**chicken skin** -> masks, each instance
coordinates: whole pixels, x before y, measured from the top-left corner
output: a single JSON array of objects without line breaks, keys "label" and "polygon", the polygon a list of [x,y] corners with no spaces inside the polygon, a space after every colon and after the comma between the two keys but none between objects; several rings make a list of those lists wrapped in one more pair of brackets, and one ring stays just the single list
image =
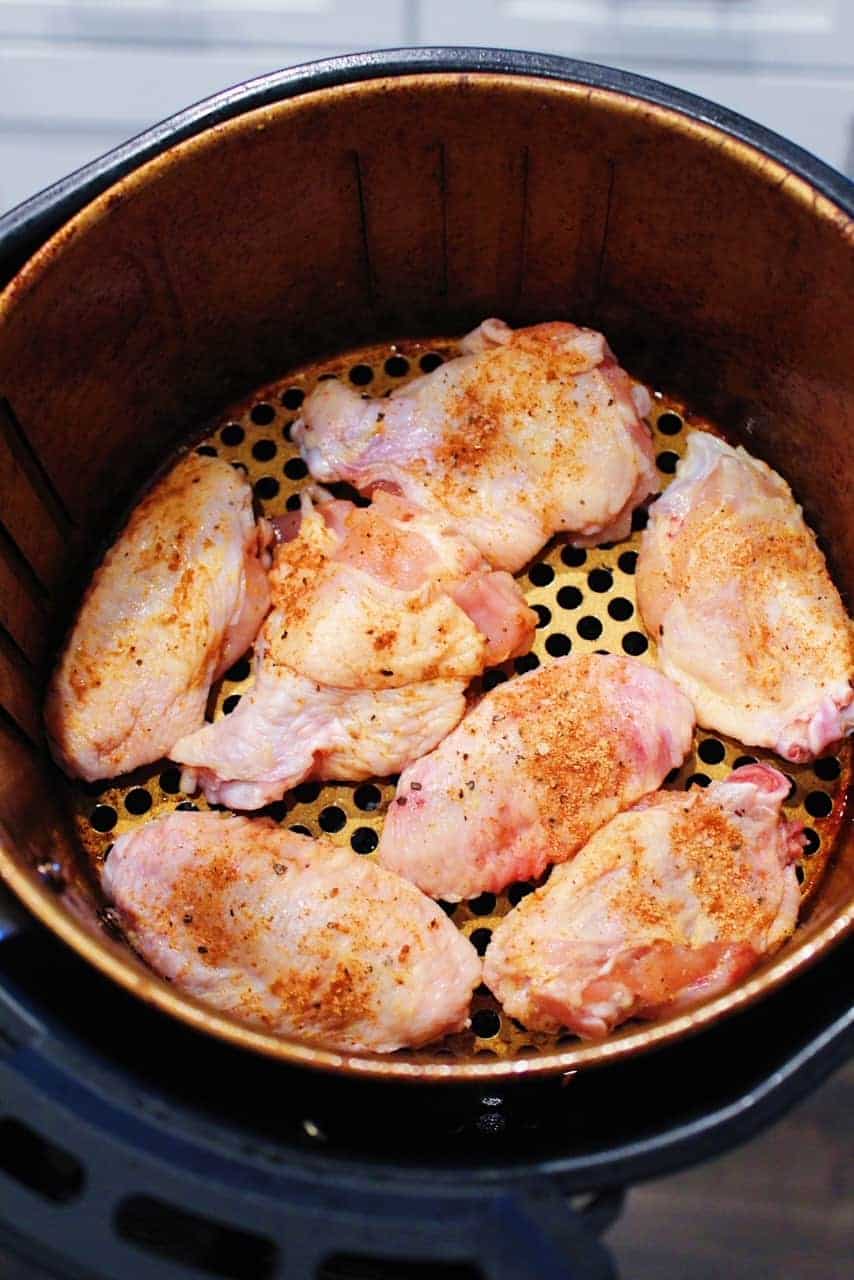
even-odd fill
[{"label": "chicken skin", "polygon": [[781,819],[780,807],[790,788],[787,778],[766,765],[749,765],[736,770],[727,780],[687,793],[659,792],[617,816],[594,835],[572,862],[555,869],[546,885],[522,901],[496,928],[485,957],[484,980],[509,1014],[531,1030],[555,1031],[564,1025],[585,1039],[602,1037],[628,1018],[654,1018],[683,1009],[731,987],[794,931],[800,904],[794,861],[801,852],[800,828]]},{"label": "chicken skin", "polygon": [[620,369],[602,334],[557,321],[514,331],[500,320],[490,319],[462,341],[463,355],[381,399],[365,399],[335,380],[322,381],[307,398],[293,435],[314,478],[325,481],[342,479],[367,492],[388,486],[424,509],[445,513],[495,568],[516,572],[557,532],[570,532],[578,545],[593,545],[627,535],[633,508],[659,487],[648,426],[640,420],[650,409],[649,395]]},{"label": "chicken skin", "polygon": [[210,685],[250,646],[270,604],[264,563],[269,532],[263,524],[256,528],[249,485],[233,468],[219,459],[192,454],[184,459],[142,499],[91,581],[47,694],[45,719],[52,752],[66,773],[89,780],[113,777],[165,756],[177,740],[202,725]]},{"label": "chicken skin", "polygon": [[549,863],[570,858],[604,821],[657,787],[671,769],[679,765],[690,747],[694,721],[689,701],[670,682],[649,667],[631,658],[594,655],[563,658],[490,691],[436,750],[408,767],[402,774],[384,826],[377,856],[384,865],[409,879],[432,896],[455,901],[487,891],[496,893],[515,880],[537,878]]},{"label": "chicken skin", "polygon": [[355,780],[398,772],[405,764],[432,749],[459,721],[465,709],[464,688],[488,664],[528,651],[537,621],[509,574],[491,571],[475,548],[436,518],[385,492],[364,511],[345,501],[329,501],[324,492],[303,495],[302,510],[285,533],[293,535],[279,547],[270,577],[274,608],[260,637],[255,684],[231,715],[176,743],[170,756],[184,766],[183,788],[201,786],[209,800],[242,809],[260,808],[306,778]]},{"label": "chicken skin", "polygon": [[750,745],[770,748],[793,763],[810,760],[854,728],[854,654],[849,621],[820,551],[785,481],[765,464],[706,432],[693,433],[673,483],[652,507],[637,566],[638,601],[647,631],[657,640],[660,668],[692,699],[699,723]]},{"label": "chicken skin", "polygon": [[480,961],[474,949],[438,907],[407,882],[349,850],[289,832],[268,821],[177,811],[118,838],[105,865],[104,890],[115,904],[129,939],[154,970],[192,996],[262,1029],[344,1051],[389,1052],[403,1046],[416,1046],[467,1027],[471,992],[480,979]]}]

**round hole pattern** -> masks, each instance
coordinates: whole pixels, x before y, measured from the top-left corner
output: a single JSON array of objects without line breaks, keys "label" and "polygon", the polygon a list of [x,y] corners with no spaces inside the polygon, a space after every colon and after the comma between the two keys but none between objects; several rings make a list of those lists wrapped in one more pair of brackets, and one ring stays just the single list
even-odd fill
[{"label": "round hole pattern", "polygon": [[[634,514],[632,532],[620,542],[579,549],[559,540],[547,547],[517,580],[538,618],[531,654],[486,672],[474,689],[488,690],[524,671],[572,652],[623,653],[646,634],[635,604],[635,573],[646,509]],[[437,340],[424,345],[404,344],[401,350],[375,347],[293,373],[278,383],[258,390],[251,401],[225,413],[211,435],[194,447],[206,453],[219,453],[249,480],[269,517],[298,508],[300,492],[312,482],[289,435],[305,398],[322,374],[371,396],[384,396],[410,378],[431,370],[455,353],[452,343]],[[394,795],[395,779],[376,779],[354,784],[303,784],[258,814],[289,825],[298,834],[326,839],[368,858],[375,854],[386,810]],[[82,784],[75,792],[80,837],[99,875],[109,845],[120,833],[177,808],[202,811],[209,808],[203,797],[180,794],[181,769],[163,762],[126,780]],[[797,787],[787,803],[786,816],[805,823],[804,852],[800,862],[804,897],[814,892],[833,849],[840,812],[832,803],[842,797],[850,775],[850,745],[835,755],[826,755],[812,765],[784,765]],[[495,1033],[477,1035],[474,1027],[443,1042],[440,1050],[449,1056],[533,1054],[554,1049],[559,1037],[530,1033],[501,1013],[492,995],[482,986],[474,997],[473,1014],[485,1014]],[[681,790],[726,777],[736,764],[760,758],[781,767],[779,758],[700,731],[686,761],[663,785]],[[518,882],[497,895],[483,894],[467,902],[441,905],[452,920],[484,952],[496,922],[537,886]],[[681,456],[695,425],[687,426],[681,407],[659,398],[662,413],[653,428],[656,455]],[[228,713],[252,675],[249,654],[234,664],[214,693],[214,717]],[[330,485],[335,496],[363,505],[369,501],[345,484]],[[654,664],[654,643],[634,660]],[[669,484],[672,473],[658,472],[662,488]],[[414,1054],[433,1056],[435,1045]]]}]

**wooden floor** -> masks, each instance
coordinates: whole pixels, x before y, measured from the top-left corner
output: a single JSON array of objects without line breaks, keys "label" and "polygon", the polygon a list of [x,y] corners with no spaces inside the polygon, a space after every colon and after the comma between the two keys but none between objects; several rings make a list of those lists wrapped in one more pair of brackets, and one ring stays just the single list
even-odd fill
[{"label": "wooden floor", "polygon": [[773,1128],[728,1155],[679,1174],[634,1188],[622,1217],[606,1238],[624,1280],[852,1280],[854,1276],[854,1066],[852,1062]]}]

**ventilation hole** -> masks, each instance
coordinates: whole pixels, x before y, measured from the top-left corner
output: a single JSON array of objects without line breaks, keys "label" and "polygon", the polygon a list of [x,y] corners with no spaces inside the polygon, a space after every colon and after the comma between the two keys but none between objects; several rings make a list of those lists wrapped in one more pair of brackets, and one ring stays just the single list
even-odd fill
[{"label": "ventilation hole", "polygon": [[366,364],[362,363],[354,366],[350,369],[349,374],[350,381],[357,386],[367,386],[373,379],[374,374],[372,368]]},{"label": "ventilation hole", "polygon": [[736,758],[733,765],[734,769],[756,764],[758,762],[756,757],[749,755],[743,755]]},{"label": "ventilation hole", "polygon": [[487,928],[477,928],[471,934],[469,940],[475,948],[479,955],[483,956],[490,942],[492,935],[492,931]]},{"label": "ventilation hole", "polygon": [[591,590],[597,593],[604,593],[610,590],[613,585],[613,578],[611,573],[607,569],[598,568],[591,571],[588,575],[587,582]]},{"label": "ventilation hole", "polygon": [[539,563],[532,566],[528,573],[529,579],[533,585],[543,587],[549,585],[553,580],[555,575],[554,570],[550,565],[543,563]]},{"label": "ventilation hole", "polygon": [[253,491],[256,497],[261,500],[270,500],[274,498],[278,495],[280,488],[278,480],[270,476],[264,476],[257,481],[253,487]]},{"label": "ventilation hole", "polygon": [[699,772],[689,776],[685,782],[685,789],[687,790],[695,786],[705,788],[710,785],[711,779],[708,775]]},{"label": "ventilation hole", "polygon": [[325,807],[321,810],[318,821],[321,828],[324,832],[333,833],[340,831],[346,823],[346,814],[340,807],[333,805]]},{"label": "ventilation hole", "polygon": [[265,402],[260,402],[252,407],[250,414],[251,420],[257,425],[262,426],[269,425],[275,418],[276,411],[273,405]]},{"label": "ventilation hole", "polygon": [[374,851],[378,844],[379,838],[376,832],[372,828],[363,826],[356,829],[351,836],[350,844],[354,851],[360,854],[368,854]]},{"label": "ventilation hole", "polygon": [[246,680],[250,674],[250,661],[245,657],[237,661],[226,673],[225,678],[227,681],[236,683]]},{"label": "ventilation hole", "polygon": [[[324,1261],[315,1274],[315,1280],[485,1280],[484,1273],[473,1263],[448,1261],[416,1262],[407,1259],[395,1259],[357,1254],[334,1254]],[[452,1132],[462,1132],[461,1126]]]},{"label": "ventilation hole", "polygon": [[803,831],[804,840],[803,844],[804,856],[810,857],[814,855],[820,847],[821,841],[816,831],[810,827],[805,827]]},{"label": "ventilation hole", "polygon": [[508,677],[507,673],[499,668],[494,668],[486,671],[482,678],[482,687],[487,692],[507,681]]},{"label": "ventilation hole", "polygon": [[392,377],[403,377],[409,372],[409,361],[402,356],[396,355],[387,359],[384,366],[386,373]]},{"label": "ventilation hole", "polygon": [[547,606],[540,604],[536,604],[531,606],[538,617],[538,621],[537,625],[538,629],[545,627],[550,623],[552,615],[550,610]]},{"label": "ventilation hole", "polygon": [[611,656],[611,651],[606,648],[598,648],[594,650],[595,654],[599,656]]},{"label": "ventilation hole", "polygon": [[634,575],[636,571],[638,555],[636,551],[625,551],[619,556],[618,565],[621,571],[628,575]]},{"label": "ventilation hole", "polygon": [[299,784],[295,789],[294,794],[296,800],[302,804],[313,804],[319,797],[321,790],[320,784],[313,782]]},{"label": "ventilation hole", "polygon": [[580,567],[585,564],[587,557],[587,553],[585,549],[568,545],[563,547],[561,554],[561,558],[564,564],[569,567]]},{"label": "ventilation hole", "polygon": [[124,799],[125,808],[133,815],[138,816],[146,813],[151,808],[152,802],[152,797],[147,789],[140,787],[134,787],[126,795]]},{"label": "ventilation hole", "polygon": [[514,668],[517,674],[523,674],[536,669],[540,666],[540,661],[536,654],[532,653],[528,653],[519,657],[514,660]]},{"label": "ventilation hole", "polygon": [[533,891],[533,885],[529,882],[518,882],[511,885],[507,891],[507,896],[512,906],[516,906],[522,899]]},{"label": "ventilation hole", "polygon": [[291,419],[282,426],[282,436],[286,441],[291,442],[292,436],[293,421]]},{"label": "ventilation hole", "polygon": [[176,806],[176,811],[189,812],[199,812],[198,805],[191,801],[183,801]]},{"label": "ventilation hole", "polygon": [[642,633],[638,631],[630,631],[625,634],[622,639],[622,647],[624,652],[632,656],[638,656],[644,653],[648,648],[648,641],[646,636]]},{"label": "ventilation hole", "polygon": [[582,592],[576,586],[564,586],[559,589],[556,599],[559,606],[564,609],[571,610],[578,608],[582,602],[583,598]]},{"label": "ventilation hole", "polygon": [[[265,816],[270,818],[277,823],[281,823],[286,815],[287,810],[284,801],[274,801],[264,807],[258,811],[259,816]],[[225,806],[216,806],[218,808]]]},{"label": "ventilation hole", "polygon": [[839,760],[831,756],[816,760],[813,765],[813,771],[818,778],[824,781],[832,781],[838,778],[841,772],[841,766]]},{"label": "ventilation hole", "polygon": [[827,817],[831,814],[833,807],[832,798],[824,792],[820,791],[813,791],[807,794],[805,801],[805,808],[810,815],[815,818],[823,818]]},{"label": "ventilation hole", "polygon": [[664,780],[665,784],[671,784],[675,783],[679,776],[681,768],[677,767],[669,771]]},{"label": "ventilation hole", "polygon": [[149,1196],[133,1196],[123,1200],[115,1212],[115,1226],[120,1237],[145,1251],[229,1280],[262,1280],[273,1275],[276,1261],[276,1251],[273,1243],[262,1237],[186,1211]]},{"label": "ventilation hole", "polygon": [[709,738],[703,740],[699,745],[697,752],[700,759],[706,764],[713,765],[721,763],[725,757],[725,747],[720,741],[714,738]]},{"label": "ventilation hole", "polygon": [[294,511],[299,509],[301,505],[300,493],[294,493],[289,495],[286,501],[286,509],[289,511]]},{"label": "ventilation hole", "polygon": [[241,695],[237,694],[233,694],[225,698],[222,704],[222,710],[224,715],[230,715],[240,702]]},{"label": "ventilation hole", "polygon": [[247,468],[241,461],[232,461],[230,464],[233,469],[241,473],[245,478],[248,474]]},{"label": "ventilation hole", "polygon": [[277,449],[276,443],[271,439],[266,438],[256,441],[252,448],[252,455],[258,461],[265,462],[270,460],[276,455]]},{"label": "ventilation hole", "polygon": [[321,382],[333,380],[337,380],[338,374],[333,371],[328,371],[319,375],[318,382]]},{"label": "ventilation hole", "polygon": [[195,452],[201,456],[218,457],[218,450],[213,446],[209,445],[200,445]]},{"label": "ventilation hole", "polygon": [[670,436],[677,435],[681,430],[683,425],[683,421],[679,415],[671,411],[667,411],[659,416],[656,423],[657,429],[663,434]]},{"label": "ventilation hole", "polygon": [[617,621],[626,621],[634,614],[634,607],[631,601],[624,597],[616,597],[608,602],[608,613],[611,618]]},{"label": "ventilation hole", "polygon": [[496,1012],[490,1009],[482,1009],[473,1013],[471,1023],[474,1034],[479,1038],[492,1038],[499,1032],[501,1025],[500,1017]]},{"label": "ventilation hole", "polygon": [[363,784],[356,788],[354,795],[354,801],[356,805],[360,810],[368,812],[374,811],[380,807],[382,800],[382,796],[379,788],[372,784]]},{"label": "ventilation hole", "polygon": [[661,472],[667,474],[674,474],[679,461],[678,455],[672,451],[666,450],[659,453],[656,458],[656,465]]},{"label": "ventilation hole", "polygon": [[459,904],[450,902],[443,900],[437,900],[438,904],[444,912],[449,918],[453,916]]},{"label": "ventilation hole", "polygon": [[545,642],[545,647],[550,656],[555,657],[561,657],[566,655],[571,651],[572,645],[571,639],[563,633],[555,632],[548,636]]},{"label": "ventilation hole", "polygon": [[644,530],[648,524],[649,514],[645,508],[639,507],[633,513],[631,523],[632,530],[636,532]]},{"label": "ventilation hole", "polygon": [[489,915],[495,910],[496,902],[496,896],[491,893],[485,892],[470,900],[468,904],[471,911],[477,915]]},{"label": "ventilation hole", "polygon": [[795,872],[797,881],[799,884],[803,884],[805,879],[805,871],[802,865],[796,863]]},{"label": "ventilation hole", "polygon": [[601,634],[603,629],[602,624],[599,619],[592,615],[585,615],[578,621],[576,629],[579,635],[584,639],[592,641],[598,639]]},{"label": "ventilation hole", "polygon": [[784,773],[783,775],[789,783],[789,790],[783,802],[784,804],[789,805],[795,803],[797,796],[797,785],[796,781],[791,775]]},{"label": "ventilation hole", "polygon": [[34,1130],[16,1119],[4,1118],[0,1120],[0,1169],[25,1187],[54,1202],[61,1203],[71,1201],[81,1192],[84,1184],[84,1171],[79,1162],[67,1151],[44,1138]]},{"label": "ventilation hole", "polygon": [[281,402],[283,406],[292,411],[299,409],[303,402],[304,398],[304,392],[302,389],[293,387],[286,390],[281,397]]},{"label": "ventilation hole", "polygon": [[233,447],[242,443],[245,437],[245,432],[242,426],[236,423],[229,423],[220,431],[220,439],[225,445]]},{"label": "ventilation hole", "polygon": [[289,827],[289,829],[292,833],[308,837],[312,834],[310,829],[304,825],[300,824],[294,824]]},{"label": "ventilation hole", "polygon": [[180,771],[178,768],[168,767],[160,774],[159,781],[161,789],[165,794],[177,794],[180,790]]},{"label": "ventilation hole", "polygon": [[421,371],[425,373],[431,372],[443,364],[443,360],[442,356],[436,353],[428,353],[421,357],[419,364]]},{"label": "ventilation hole", "polygon": [[110,805],[97,805],[90,815],[90,825],[98,832],[105,833],[113,829],[116,824],[118,815],[115,808]]}]

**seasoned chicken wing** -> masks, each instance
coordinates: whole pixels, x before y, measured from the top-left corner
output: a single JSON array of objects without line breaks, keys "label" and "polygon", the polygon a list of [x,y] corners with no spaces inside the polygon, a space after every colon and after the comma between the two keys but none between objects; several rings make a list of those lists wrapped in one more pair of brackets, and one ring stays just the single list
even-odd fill
[{"label": "seasoned chicken wing", "polygon": [[637,564],[638,601],[646,628],[657,641],[660,667],[692,699],[700,725],[728,734],[746,744],[768,747],[790,761],[807,761],[854,728],[854,660],[850,624],[823,557],[785,481],[765,464],[705,432],[694,432],[671,485],[652,508]]},{"label": "seasoned chicken wing", "polygon": [[465,684],[488,665],[528,650],[537,621],[509,574],[491,571],[474,547],[434,517],[382,492],[371,507],[363,510],[346,501],[331,501],[322,493],[303,496],[302,515],[291,521],[290,538],[278,548],[270,578],[274,607],[259,640],[255,683],[232,714],[177,742],[170,756],[184,766],[184,789],[201,786],[209,800],[244,809],[260,808],[305,778],[354,780],[393,773],[437,744],[463,716]]},{"label": "seasoned chicken wing", "polygon": [[549,863],[567,859],[610,817],[659,785],[669,771],[680,764],[692,741],[693,715],[688,700],[662,675],[634,659],[594,655],[563,658],[490,691],[436,750],[408,767],[401,776],[379,844],[379,860],[433,896],[454,901],[486,891],[497,892],[512,881],[539,877]]},{"label": "seasoned chicken wing", "polygon": [[269,534],[264,525],[255,528],[250,487],[232,467],[218,459],[193,454],[185,458],[142,499],[92,579],[48,691],[44,716],[53,753],[65,772],[89,780],[112,777],[163,757],[178,739],[202,725],[210,686],[251,643],[270,604],[263,559]]},{"label": "seasoned chicken wing", "polygon": [[368,492],[388,485],[423,508],[446,513],[494,567],[514,572],[523,566],[555,532],[571,532],[577,544],[593,544],[626,536],[633,508],[658,488],[650,432],[641,419],[650,409],[649,395],[621,370],[602,335],[561,321],[513,331],[500,320],[487,320],[462,342],[463,355],[381,399],[366,399],[334,379],[321,382],[306,400],[293,434],[312,473],[319,480],[343,479]]},{"label": "seasoned chicken wing", "polygon": [[737,770],[726,780],[689,793],[659,792],[607,823],[568,864],[555,869],[546,885],[509,913],[496,928],[485,957],[484,979],[509,1014],[533,1030],[554,1031],[565,1025],[582,1037],[602,1037],[627,1018],[658,1018],[728,989],[793,933],[799,909],[799,890],[793,863],[801,852],[800,828],[781,819],[780,807],[790,788],[787,778],[765,765],[750,765]]},{"label": "seasoned chicken wing", "polygon": [[480,979],[480,961],[473,947],[453,926],[439,908],[407,882],[349,850],[289,832],[268,821],[180,811],[151,822],[117,839],[104,870],[104,890],[117,908],[128,938],[154,969],[189,994],[257,1027],[338,1049],[388,1052],[403,1046],[416,1046],[467,1026],[471,992]]}]

